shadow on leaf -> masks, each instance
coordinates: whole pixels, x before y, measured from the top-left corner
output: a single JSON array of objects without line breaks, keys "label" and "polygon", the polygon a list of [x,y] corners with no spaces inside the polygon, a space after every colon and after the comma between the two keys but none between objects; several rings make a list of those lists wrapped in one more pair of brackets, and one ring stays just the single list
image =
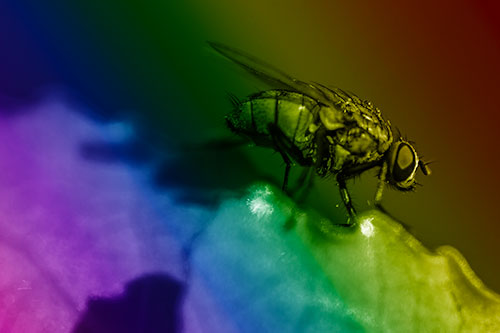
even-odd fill
[{"label": "shadow on leaf", "polygon": [[129,333],[178,332],[182,331],[181,312],[181,306],[185,288],[182,283],[165,274],[155,274],[141,277],[128,283],[123,294],[113,298],[93,298],[88,301],[86,310],[75,327],[72,333]]}]

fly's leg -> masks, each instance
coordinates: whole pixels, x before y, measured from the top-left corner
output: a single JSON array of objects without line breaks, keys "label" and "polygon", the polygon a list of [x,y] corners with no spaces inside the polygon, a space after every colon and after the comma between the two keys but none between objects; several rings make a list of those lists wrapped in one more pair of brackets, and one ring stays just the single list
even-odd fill
[{"label": "fly's leg", "polygon": [[294,192],[298,192],[302,188],[302,192],[299,197],[298,195],[297,202],[300,202],[298,203],[304,202],[305,199],[309,193],[314,183],[314,169],[309,167],[309,168],[304,169],[299,178],[297,182],[297,185]]},{"label": "fly's leg", "polygon": [[294,189],[298,191],[304,185],[310,173],[311,168],[304,168],[301,173],[298,179],[297,180],[297,185]]},{"label": "fly's leg", "polygon": [[384,162],[381,167],[379,173],[379,182],[377,187],[377,191],[375,197],[375,205],[380,211],[394,220],[400,223],[407,231],[411,233],[411,227],[402,221],[391,214],[382,206],[381,202],[383,190],[386,182],[387,170],[387,162]]},{"label": "fly's leg", "polygon": [[[349,193],[347,189],[345,176],[341,174],[337,174],[337,182],[339,187],[340,193],[340,195],[349,215],[350,219],[348,220],[354,219],[356,215],[356,212],[354,207]],[[348,223],[349,225],[352,223]]]},{"label": "fly's leg", "polygon": [[289,175],[291,167],[291,161],[287,155],[281,151],[280,152],[286,164],[283,182],[282,187],[282,191],[286,193],[287,193],[287,188]]},{"label": "fly's leg", "polygon": [[285,174],[284,179],[282,190],[286,191],[288,181],[288,177],[291,167],[293,164],[292,158],[298,163],[303,166],[311,166],[311,161],[304,158],[301,151],[296,147],[293,143],[279,128],[276,124],[271,124],[268,126],[268,130],[272,139],[275,148],[281,155],[286,164]]},{"label": "fly's leg", "polygon": [[384,210],[383,209],[381,205],[382,196],[386,181],[387,171],[387,162],[384,161],[380,169],[379,174],[379,180],[376,193],[375,196],[375,206],[382,210]]},{"label": "fly's leg", "polygon": [[268,128],[276,150],[280,153],[285,163],[285,170],[282,187],[283,192],[287,193],[287,188],[289,175],[292,163],[292,161],[286,152],[286,138],[279,128],[274,125],[270,125]]},{"label": "fly's leg", "polygon": [[[351,220],[356,217],[356,212],[354,208],[353,204],[346,185],[346,180],[351,178],[362,173],[363,172],[376,166],[381,166],[379,161],[372,162],[360,165],[350,168],[342,170],[342,172],[337,174],[337,177],[336,177],[340,192],[341,197],[344,204]],[[387,171],[387,166],[385,165],[380,169],[384,170],[380,176],[382,180],[379,186],[377,193],[377,197],[381,197]]]}]

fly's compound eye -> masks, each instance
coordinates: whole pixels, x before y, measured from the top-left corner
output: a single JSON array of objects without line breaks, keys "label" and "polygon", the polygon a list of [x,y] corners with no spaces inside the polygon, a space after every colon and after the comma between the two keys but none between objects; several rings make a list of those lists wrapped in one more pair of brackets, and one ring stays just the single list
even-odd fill
[{"label": "fly's compound eye", "polygon": [[415,182],[414,175],[419,164],[417,155],[415,150],[409,143],[402,141],[404,142],[398,142],[391,152],[390,165],[390,171],[392,178],[392,180],[399,189],[411,189]]},{"label": "fly's compound eye", "polygon": [[397,148],[399,148],[397,152],[394,166],[393,171],[393,176],[396,182],[401,182],[407,180],[412,174],[417,164],[415,159],[415,155],[408,145],[403,143]]}]

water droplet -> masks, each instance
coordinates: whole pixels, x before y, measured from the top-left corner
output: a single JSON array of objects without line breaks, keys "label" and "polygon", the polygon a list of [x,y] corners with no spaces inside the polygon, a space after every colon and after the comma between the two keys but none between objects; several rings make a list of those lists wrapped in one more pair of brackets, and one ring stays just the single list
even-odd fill
[{"label": "water droplet", "polygon": [[335,207],[338,208],[339,208],[339,204],[336,204]]}]

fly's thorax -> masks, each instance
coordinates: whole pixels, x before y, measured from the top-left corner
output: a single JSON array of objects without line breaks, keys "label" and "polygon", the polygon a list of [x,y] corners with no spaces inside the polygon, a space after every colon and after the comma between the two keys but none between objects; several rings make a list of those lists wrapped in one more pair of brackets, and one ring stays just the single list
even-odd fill
[{"label": "fly's thorax", "polygon": [[392,141],[392,135],[389,122],[383,119],[379,110],[370,103],[365,101],[357,103],[355,99],[337,103],[331,106],[323,106],[319,112],[319,116],[324,127],[330,131],[345,130],[350,131],[354,130],[351,134],[356,136],[362,132],[371,137],[373,141],[377,142],[377,150],[382,153],[388,150]]},{"label": "fly's thorax", "polygon": [[238,134],[242,134],[254,139],[256,142],[270,136],[269,127],[273,126],[281,131],[286,138],[294,145],[303,150],[311,141],[311,137],[315,129],[314,125],[314,121],[317,116],[318,103],[311,98],[301,93],[282,90],[269,90],[252,95],[246,100],[240,103],[226,118],[229,127]]},{"label": "fly's thorax", "polygon": [[361,100],[353,95],[349,95],[343,92],[340,94],[331,89],[332,99],[337,101],[331,105],[323,105],[318,112],[321,124],[326,130],[325,138],[330,142],[330,159],[322,168],[329,168],[330,172],[335,173],[341,171],[344,167],[376,162],[382,159],[385,153],[390,147],[393,140],[389,122],[383,119],[380,111],[369,102]]}]

